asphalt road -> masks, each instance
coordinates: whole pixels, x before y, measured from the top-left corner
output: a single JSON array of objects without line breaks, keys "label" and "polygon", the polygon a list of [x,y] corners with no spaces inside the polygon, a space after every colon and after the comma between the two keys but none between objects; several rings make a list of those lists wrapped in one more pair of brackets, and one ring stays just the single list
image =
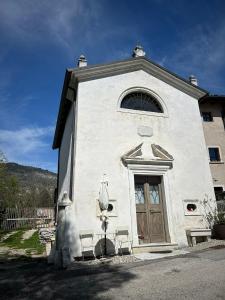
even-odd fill
[{"label": "asphalt road", "polygon": [[117,266],[94,266],[84,269],[77,269],[77,267],[73,267],[69,270],[55,270],[44,262],[39,260],[34,260],[27,262],[1,262],[0,267],[0,299],[42,299],[46,300],[51,299],[119,299],[164,299],[168,300],[181,299],[212,300],[225,299],[225,249],[211,249],[206,251],[197,253],[193,253],[178,257],[163,259],[156,261],[141,262]]}]

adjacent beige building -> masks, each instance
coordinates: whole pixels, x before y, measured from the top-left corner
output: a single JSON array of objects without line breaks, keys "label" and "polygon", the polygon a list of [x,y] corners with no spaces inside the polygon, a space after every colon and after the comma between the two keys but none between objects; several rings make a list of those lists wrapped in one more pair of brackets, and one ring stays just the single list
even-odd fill
[{"label": "adjacent beige building", "polygon": [[204,132],[208,154],[210,167],[213,181],[213,184],[217,201],[221,199],[223,191],[225,191],[225,96],[212,95],[208,95],[200,99],[199,103],[202,119]]}]

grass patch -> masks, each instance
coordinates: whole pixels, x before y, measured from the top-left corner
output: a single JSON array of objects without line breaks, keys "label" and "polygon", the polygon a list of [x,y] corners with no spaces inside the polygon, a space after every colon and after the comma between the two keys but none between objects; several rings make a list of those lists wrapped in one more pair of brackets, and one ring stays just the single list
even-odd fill
[{"label": "grass patch", "polygon": [[11,231],[5,230],[0,230],[0,239],[1,241],[3,237]]},{"label": "grass patch", "polygon": [[20,244],[22,239],[22,236],[24,232],[23,230],[19,230],[17,231],[4,240],[1,244],[4,246],[6,246],[10,248],[20,248]]},{"label": "grass patch", "polygon": [[34,232],[32,236],[28,239],[24,240],[22,244],[23,245],[23,249],[28,249],[32,251],[33,250],[38,254],[42,254],[44,252],[45,248],[45,246],[44,245],[40,243],[38,232],[37,230],[36,232]]},{"label": "grass patch", "polygon": [[40,243],[38,232],[36,230],[33,234],[29,239],[23,240],[22,237],[26,230],[21,230],[21,229],[11,235],[1,243],[2,245],[10,248],[19,249],[26,249],[26,253],[29,255],[31,255],[31,253],[40,254],[44,253],[45,247],[44,245]]}]

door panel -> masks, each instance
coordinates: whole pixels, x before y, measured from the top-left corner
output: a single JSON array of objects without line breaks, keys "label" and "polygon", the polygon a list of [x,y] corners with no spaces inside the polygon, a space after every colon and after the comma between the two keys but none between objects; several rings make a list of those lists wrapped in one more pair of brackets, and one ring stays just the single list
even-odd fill
[{"label": "door panel", "polygon": [[145,212],[143,213],[137,212],[137,227],[139,242],[141,244],[145,243],[149,243],[148,234],[148,229],[147,216]]},{"label": "door panel", "polygon": [[138,235],[140,243],[147,243],[149,242],[148,237],[148,223],[146,211],[146,204],[145,195],[144,188],[145,190],[144,184],[143,182],[139,180],[136,184],[135,182],[135,195],[136,209],[137,223],[137,227]]},{"label": "door panel", "polygon": [[136,205],[137,223],[137,227],[139,239],[140,244],[145,243],[166,242],[165,223],[163,209],[163,200],[161,188],[161,176],[135,176],[135,197]]},{"label": "door panel", "polygon": [[165,241],[164,232],[164,222],[163,217],[161,213],[162,212],[152,212],[150,218],[150,241],[153,243],[159,242],[163,242]]}]

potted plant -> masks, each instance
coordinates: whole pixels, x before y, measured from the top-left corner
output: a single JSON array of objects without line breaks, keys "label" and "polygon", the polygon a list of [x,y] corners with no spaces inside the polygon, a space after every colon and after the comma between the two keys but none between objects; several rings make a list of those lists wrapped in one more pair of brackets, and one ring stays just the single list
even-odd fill
[{"label": "potted plant", "polygon": [[213,233],[214,237],[220,239],[225,240],[225,213],[223,212],[218,212],[218,210],[215,216],[214,216]]},{"label": "potted plant", "polygon": [[225,240],[225,202],[224,198],[221,200],[217,202],[217,206],[216,208],[212,206],[211,199],[206,198],[202,203],[205,211],[205,214],[206,220],[209,226],[212,230],[212,234],[214,238]]}]

